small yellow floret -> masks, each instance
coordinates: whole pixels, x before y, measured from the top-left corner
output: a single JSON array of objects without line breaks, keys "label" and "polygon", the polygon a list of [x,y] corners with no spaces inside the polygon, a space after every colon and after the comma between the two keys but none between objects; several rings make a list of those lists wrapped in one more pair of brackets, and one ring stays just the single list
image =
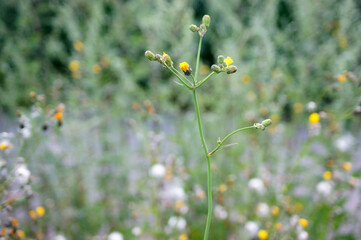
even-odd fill
[{"label": "small yellow floret", "polygon": [[309,123],[314,124],[315,124],[319,123],[320,119],[320,117],[318,113],[312,113],[311,115],[310,113],[309,119]]},{"label": "small yellow floret", "polygon": [[347,79],[346,75],[342,74],[343,75],[339,75],[336,77],[338,81],[342,83],[347,81]]},{"label": "small yellow floret", "polygon": [[346,171],[351,171],[352,167],[352,163],[350,162],[345,162],[343,165],[343,169]]},{"label": "small yellow floret", "polygon": [[231,57],[227,56],[226,60],[225,58],[224,61],[227,65],[228,66],[233,63],[233,59]]},{"label": "small yellow floret", "polygon": [[300,218],[298,222],[301,226],[306,227],[308,226],[308,220],[304,218]]},{"label": "small yellow floret", "polygon": [[328,171],[325,171],[323,174],[324,181],[325,180],[330,180],[332,177],[332,172]]},{"label": "small yellow floret", "polygon": [[63,113],[61,112],[57,112],[54,114],[54,118],[55,118],[59,121],[61,121],[63,117]]},{"label": "small yellow floret", "polygon": [[78,40],[74,42],[73,45],[74,49],[77,51],[82,51],[84,46],[83,47],[83,43],[80,41]]},{"label": "small yellow floret", "polygon": [[183,62],[179,64],[179,68],[184,72],[186,72],[189,68],[189,64],[187,62]]},{"label": "small yellow floret", "polygon": [[95,74],[99,74],[102,70],[101,66],[98,64],[94,64],[92,67],[92,72]]},{"label": "small yellow floret", "polygon": [[22,230],[18,229],[16,232],[19,238],[24,239],[26,236],[25,232]]},{"label": "small yellow floret", "polygon": [[38,216],[41,217],[45,215],[45,208],[41,206],[38,206],[35,210]]},{"label": "small yellow floret", "polygon": [[35,211],[34,210],[30,210],[32,211],[29,211],[29,215],[34,221],[37,217],[37,215]]},{"label": "small yellow floret", "polygon": [[182,234],[181,236],[180,234],[179,240],[188,240],[188,235],[186,234]]},{"label": "small yellow floret", "polygon": [[226,192],[227,188],[228,187],[224,184],[222,184],[218,187],[218,191],[221,193],[222,193]]},{"label": "small yellow floret", "polygon": [[7,142],[4,141],[0,143],[0,150],[5,150],[9,148],[10,144]]},{"label": "small yellow floret", "polygon": [[277,223],[275,226],[276,230],[278,230],[278,231],[282,229],[282,224],[281,223]]},{"label": "small yellow floret", "polygon": [[259,230],[258,234],[258,238],[261,240],[265,240],[268,239],[268,232],[266,230],[260,229],[262,230]]},{"label": "small yellow floret", "polygon": [[73,72],[77,71],[78,69],[79,71],[80,66],[80,62],[76,60],[74,60],[70,62],[69,65],[69,69]]},{"label": "small yellow floret", "polygon": [[277,206],[273,206],[271,209],[271,211],[272,215],[276,216],[279,215],[280,211],[280,208]]}]

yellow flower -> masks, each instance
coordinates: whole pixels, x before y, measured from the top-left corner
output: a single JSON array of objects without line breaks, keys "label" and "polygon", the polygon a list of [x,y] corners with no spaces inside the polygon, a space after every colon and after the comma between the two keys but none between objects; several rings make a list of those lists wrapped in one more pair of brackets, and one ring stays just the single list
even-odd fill
[{"label": "yellow flower", "polygon": [[304,218],[300,218],[298,222],[301,226],[306,227],[307,227],[308,223],[308,220]]},{"label": "yellow flower", "polygon": [[34,210],[30,210],[32,211],[29,211],[29,215],[34,221],[37,217],[37,215],[35,211]]},{"label": "yellow flower", "polygon": [[26,236],[25,232],[22,230],[18,229],[16,232],[19,238],[24,239]]},{"label": "yellow flower", "polygon": [[282,224],[281,223],[277,223],[275,226],[276,230],[278,230],[278,231],[282,229]]},{"label": "yellow flower", "polygon": [[350,162],[345,162],[343,165],[343,169],[346,171],[351,171],[352,167],[352,163]]},{"label": "yellow flower", "polygon": [[224,61],[227,65],[228,66],[233,63],[233,61],[231,57],[227,56],[226,60],[225,58]]},{"label": "yellow flower", "polygon": [[0,143],[0,150],[4,150],[3,151],[9,148],[10,146],[10,144],[8,142],[4,141]]},{"label": "yellow flower", "polygon": [[105,67],[107,67],[109,65],[110,61],[111,60],[107,57],[106,56],[102,57],[100,61],[102,66]]},{"label": "yellow flower", "polygon": [[347,81],[347,79],[346,75],[342,74],[343,75],[339,75],[336,77],[338,81],[342,83]]},{"label": "yellow flower", "polygon": [[314,124],[315,124],[319,123],[320,119],[320,118],[319,114],[314,112],[315,113],[310,114],[309,119],[309,123]]},{"label": "yellow flower", "polygon": [[268,232],[266,230],[260,229],[262,230],[259,230],[258,234],[258,238],[261,240],[267,240],[268,238]]},{"label": "yellow flower", "polygon": [[94,64],[92,67],[92,72],[95,74],[99,74],[102,70],[101,66],[98,64]]},{"label": "yellow flower", "polygon": [[38,206],[35,210],[38,216],[41,217],[45,215],[45,208],[41,206]]},{"label": "yellow flower", "polygon": [[248,84],[251,82],[251,77],[249,75],[245,75],[241,77],[241,81],[242,83],[247,85]]},{"label": "yellow flower", "polygon": [[184,202],[182,201],[178,201],[175,203],[175,207],[178,211],[179,210],[184,206],[185,206]]},{"label": "yellow flower", "polygon": [[78,40],[74,42],[73,45],[74,49],[77,51],[82,51],[84,47],[82,42]]},{"label": "yellow flower", "polygon": [[227,188],[228,187],[224,184],[222,184],[218,187],[218,191],[221,193],[222,193],[226,192]]},{"label": "yellow flower", "polygon": [[57,112],[54,114],[54,118],[55,118],[59,121],[61,121],[63,117],[63,113],[61,112]]},{"label": "yellow flower", "polygon": [[279,207],[277,206],[273,206],[271,209],[271,213],[275,216],[279,215],[280,211]]},{"label": "yellow flower", "polygon": [[293,105],[293,109],[295,113],[301,113],[303,110],[303,105],[300,103],[296,103]]},{"label": "yellow flower", "polygon": [[188,240],[188,235],[186,234],[182,234],[179,238],[179,240]]},{"label": "yellow flower", "polygon": [[323,174],[323,178],[326,180],[330,180],[332,177],[332,172],[328,171],[325,171]]},{"label": "yellow flower", "polygon": [[76,60],[74,60],[70,62],[68,68],[69,66],[69,69],[73,72],[77,71],[78,69],[79,71],[80,66],[80,62]]},{"label": "yellow flower", "polygon": [[187,62],[183,62],[179,64],[179,68],[184,72],[186,72],[189,68],[189,64]]}]

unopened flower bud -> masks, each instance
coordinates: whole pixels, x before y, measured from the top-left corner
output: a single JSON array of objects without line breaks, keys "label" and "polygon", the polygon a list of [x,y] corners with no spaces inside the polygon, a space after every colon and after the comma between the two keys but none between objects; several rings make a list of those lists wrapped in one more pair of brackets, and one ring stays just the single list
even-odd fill
[{"label": "unopened flower bud", "polygon": [[206,26],[207,29],[210,25],[210,23],[211,19],[209,15],[204,15],[202,19],[202,23]]},{"label": "unopened flower bud", "polygon": [[156,60],[155,56],[151,51],[147,50],[145,53],[145,57],[149,60],[151,61],[155,61]]},{"label": "unopened flower bud", "polygon": [[197,27],[197,26],[193,24],[189,26],[189,29],[193,32],[198,32],[199,31],[199,27]]},{"label": "unopened flower bud", "polygon": [[265,126],[260,123],[255,123],[254,126],[255,127],[258,129],[265,130]]},{"label": "unopened flower bud", "polygon": [[271,119],[267,119],[263,121],[262,120],[262,125],[265,127],[267,127],[271,125],[272,121]]},{"label": "unopened flower bud", "polygon": [[226,73],[228,74],[232,74],[236,72],[237,71],[237,67],[233,65],[231,65],[226,68]]},{"label": "unopened flower bud", "polygon": [[163,61],[161,60],[162,58],[160,54],[156,54],[155,57],[155,61],[157,61],[161,63]]},{"label": "unopened flower bud", "polygon": [[173,63],[169,55],[165,53],[163,55],[163,60],[166,65],[170,67],[173,66]]},{"label": "unopened flower bud", "polygon": [[224,62],[224,56],[223,55],[219,55],[218,58],[218,62],[219,64],[223,64]]},{"label": "unopened flower bud", "polygon": [[201,23],[200,28],[198,32],[201,37],[203,37],[207,31],[207,29],[205,25],[203,23],[202,25]]},{"label": "unopened flower bud", "polygon": [[218,74],[218,73],[222,72],[221,68],[217,65],[215,64],[211,66],[211,70],[216,73]]}]

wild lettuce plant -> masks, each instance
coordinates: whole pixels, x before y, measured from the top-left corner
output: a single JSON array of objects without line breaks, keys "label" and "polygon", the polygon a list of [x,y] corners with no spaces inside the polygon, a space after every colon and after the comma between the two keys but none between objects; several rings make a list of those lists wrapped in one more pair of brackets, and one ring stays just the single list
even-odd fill
[{"label": "wild lettuce plant", "polygon": [[211,19],[209,15],[204,15],[202,19],[202,23],[199,27],[193,24],[188,28],[194,33],[198,33],[199,37],[199,42],[196,63],[195,72],[193,75],[191,66],[186,62],[180,62],[179,67],[183,74],[174,67],[174,64],[171,58],[167,53],[163,52],[163,55],[155,54],[149,50],[145,52],[145,57],[151,61],[158,62],[174,74],[180,82],[178,84],[185,87],[192,92],[193,96],[200,138],[201,140],[207,164],[207,184],[208,210],[206,224],[204,234],[204,240],[208,239],[212,214],[212,186],[211,163],[211,157],[219,150],[226,146],[223,144],[233,135],[239,132],[250,129],[259,129],[263,130],[272,123],[269,118],[260,123],[256,123],[252,126],[245,127],[234,130],[222,139],[219,138],[215,147],[211,151],[207,146],[203,131],[200,110],[197,97],[197,89],[207,82],[213,75],[222,73],[231,74],[235,73],[237,70],[236,66],[232,65],[233,61],[231,57],[218,56],[218,63],[211,66],[212,72],[202,80],[198,80],[198,75],[202,40],[206,33],[210,25]]}]

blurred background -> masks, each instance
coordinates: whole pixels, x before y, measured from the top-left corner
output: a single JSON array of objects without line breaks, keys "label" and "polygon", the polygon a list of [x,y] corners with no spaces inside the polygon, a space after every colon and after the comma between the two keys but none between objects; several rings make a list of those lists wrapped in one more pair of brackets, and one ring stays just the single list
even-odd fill
[{"label": "blurred background", "polygon": [[196,123],[191,93],[175,83],[175,77],[159,64],[147,60],[143,55],[146,50],[169,54],[177,67],[180,62],[187,61],[194,70],[199,36],[189,31],[189,24],[199,25],[204,14],[211,15],[211,24],[203,41],[201,56],[200,77],[207,76],[218,55],[231,56],[239,71],[231,75],[217,74],[198,91],[205,134],[209,148],[216,146],[218,137],[223,137],[233,130],[271,117],[273,124],[265,131],[249,131],[234,136],[229,142],[238,144],[218,152],[212,159],[214,210],[210,240],[273,239],[361,239],[361,124],[361,2],[356,0],[229,0],[225,1],[119,0],[83,0],[25,1],[7,0],[0,3],[0,239],[106,239],[111,240],[134,239],[149,240],[156,239],[191,240],[202,239],[207,211],[206,186],[206,165]]}]

